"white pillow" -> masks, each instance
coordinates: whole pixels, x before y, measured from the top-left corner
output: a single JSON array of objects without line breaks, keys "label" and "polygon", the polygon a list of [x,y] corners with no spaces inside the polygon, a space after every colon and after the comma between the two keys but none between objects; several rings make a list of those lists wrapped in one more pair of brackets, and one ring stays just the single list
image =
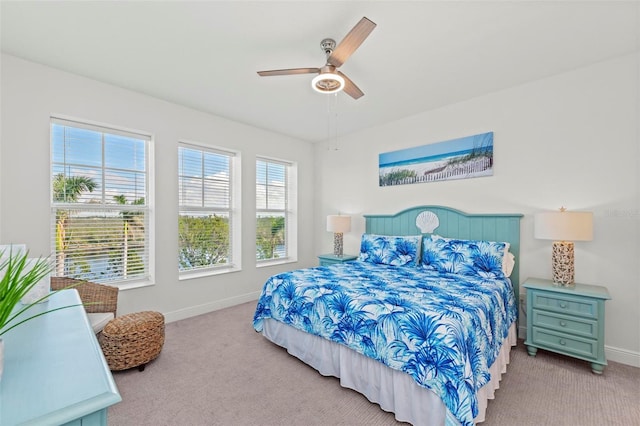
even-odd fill
[{"label": "white pillow", "polygon": [[514,254],[507,250],[506,252],[505,250],[505,256],[503,259],[502,269],[506,277],[510,277],[511,274],[515,265],[515,258]]},{"label": "white pillow", "polygon": [[95,334],[101,332],[108,322],[114,319],[114,314],[110,312],[111,313],[88,313],[87,316]]}]

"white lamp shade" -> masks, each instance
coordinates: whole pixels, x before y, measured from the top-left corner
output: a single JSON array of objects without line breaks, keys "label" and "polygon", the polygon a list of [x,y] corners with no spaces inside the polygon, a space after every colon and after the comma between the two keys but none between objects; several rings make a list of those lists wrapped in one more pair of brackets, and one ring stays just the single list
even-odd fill
[{"label": "white lamp shade", "polygon": [[593,214],[589,212],[556,211],[558,212],[545,212],[536,214],[534,218],[534,237],[537,239],[544,239],[558,241],[591,241],[593,238]]},{"label": "white lamp shade", "polygon": [[351,217],[344,215],[328,215],[327,218],[327,231],[337,233],[344,233],[350,231],[351,221]]}]

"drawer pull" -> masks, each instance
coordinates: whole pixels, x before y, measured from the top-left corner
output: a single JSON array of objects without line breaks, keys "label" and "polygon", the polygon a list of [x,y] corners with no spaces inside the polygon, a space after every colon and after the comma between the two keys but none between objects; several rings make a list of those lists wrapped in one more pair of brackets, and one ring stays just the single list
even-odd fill
[{"label": "drawer pull", "polygon": [[566,327],[567,324],[566,321],[560,321],[560,326],[565,327]]},{"label": "drawer pull", "polygon": [[560,339],[559,344],[563,346],[565,346],[566,345],[566,341],[564,339]]},{"label": "drawer pull", "polygon": [[560,302],[560,307],[564,309],[565,308],[567,308],[567,303],[565,302]]}]

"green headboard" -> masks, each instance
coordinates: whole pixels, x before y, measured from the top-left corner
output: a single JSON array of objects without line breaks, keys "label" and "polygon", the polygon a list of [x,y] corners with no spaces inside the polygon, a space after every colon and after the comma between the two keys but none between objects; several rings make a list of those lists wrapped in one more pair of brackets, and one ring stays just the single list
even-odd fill
[{"label": "green headboard", "polygon": [[523,214],[469,214],[447,207],[431,205],[427,205],[409,208],[393,215],[364,215],[366,222],[366,233],[384,235],[418,235],[424,233],[416,224],[416,220],[419,214],[425,211],[434,212],[439,222],[439,226],[431,232],[445,237],[474,240],[484,240],[504,242],[510,242],[510,251],[515,255],[515,265],[510,278],[514,288],[517,303],[519,303],[519,270],[520,238],[520,220]]}]

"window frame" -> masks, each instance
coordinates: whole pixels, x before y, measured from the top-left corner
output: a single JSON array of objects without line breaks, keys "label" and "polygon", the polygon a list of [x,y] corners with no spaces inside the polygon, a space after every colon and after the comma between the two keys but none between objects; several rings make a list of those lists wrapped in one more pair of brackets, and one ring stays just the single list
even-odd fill
[{"label": "window frame", "polygon": [[[177,157],[178,165],[178,192],[180,188],[180,179],[181,179],[179,163],[181,158],[179,148],[183,148],[229,156],[229,209],[188,206],[181,205],[179,192],[177,203],[179,220],[182,211],[189,212],[199,211],[206,212],[228,212],[229,222],[229,228],[230,262],[225,264],[181,270],[178,262],[178,277],[179,281],[234,272],[242,270],[241,229],[241,155],[239,151],[220,146],[216,146],[188,140],[180,139],[178,143]],[[180,247],[179,240],[177,248],[179,253]]]},{"label": "window frame", "polygon": [[[281,258],[258,259],[256,254],[256,267],[258,268],[275,265],[297,262],[298,258],[297,238],[298,232],[298,210],[297,193],[298,171],[296,162],[267,156],[256,155],[254,170],[256,174],[254,185],[255,196],[254,235],[255,251],[257,254],[257,220],[259,212],[270,213],[284,213],[285,217],[285,238],[286,256]],[[257,170],[259,161],[263,162],[281,165],[285,166],[285,205],[284,209],[258,208],[257,198],[258,196],[257,189],[258,181]]]},{"label": "window frame", "polygon": [[[110,124],[57,114],[51,114],[49,122],[49,142],[50,146],[49,173],[49,196],[51,228],[51,244],[53,256],[57,256],[56,245],[56,211],[63,210],[106,211],[110,210],[123,211],[142,211],[146,213],[144,234],[145,238],[146,262],[146,270],[142,277],[122,280],[105,280],[95,279],[95,281],[125,289],[155,285],[155,211],[154,156],[154,138],[152,133]],[[106,167],[104,159],[104,135],[121,136],[143,140],[145,145],[144,167],[145,171],[145,202],[144,206],[128,204],[124,205],[106,203],[104,184],[104,179],[101,183],[101,203],[67,203],[55,202],[53,182],[55,178],[54,168],[56,164],[66,164],[54,161],[53,125],[55,124],[101,133],[102,157],[102,163],[99,168],[101,176],[105,176],[105,169],[109,170],[113,168]],[[55,276],[57,266],[54,262],[54,270],[51,274]]]}]

